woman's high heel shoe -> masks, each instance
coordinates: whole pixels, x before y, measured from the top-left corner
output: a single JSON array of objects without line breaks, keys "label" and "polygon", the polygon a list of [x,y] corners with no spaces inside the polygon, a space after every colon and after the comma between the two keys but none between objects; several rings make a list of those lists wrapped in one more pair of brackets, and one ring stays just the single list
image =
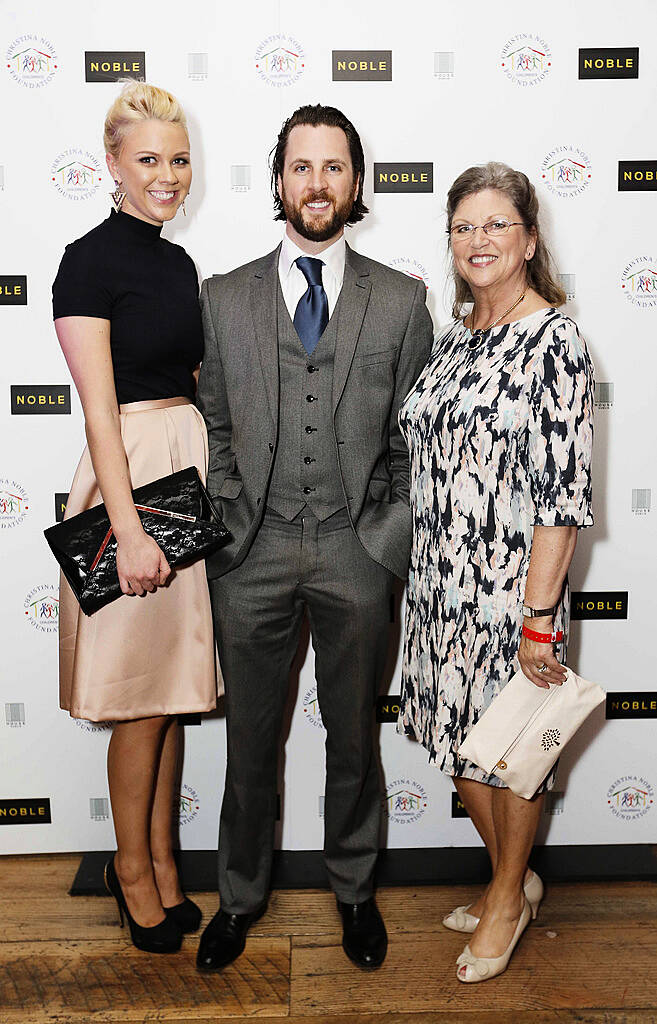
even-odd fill
[{"label": "woman's high heel shoe", "polygon": [[532,920],[536,919],[539,905],[543,898],[544,894],[544,886],[542,880],[536,873],[532,871],[529,880],[525,882],[523,888],[526,899],[530,906]]},{"label": "woman's high heel shoe", "polygon": [[129,912],[114,866],[114,856],[106,863],[104,875],[106,888],[116,901],[119,913],[120,925],[124,927],[124,914],[128,921],[132,941],[135,947],[146,952],[159,953],[168,953],[177,952],[180,948],[182,940],[182,931],[178,924],[167,916],[155,926],[145,927],[138,924]]},{"label": "woman's high heel shoe", "polygon": [[175,922],[183,933],[189,933],[196,932],[200,926],[202,918],[202,913],[199,907],[191,900],[185,896],[182,902],[170,908],[164,908],[167,917]]},{"label": "woman's high heel shoe", "polygon": [[531,909],[529,903],[526,899],[513,936],[506,950],[500,957],[477,957],[473,955],[468,944],[457,960],[457,979],[464,983],[475,983],[491,979],[506,970],[511,956],[523,932],[531,920]]},{"label": "woman's high heel shoe", "polygon": [[[480,918],[467,912],[471,904],[457,907],[441,921],[443,925],[451,930],[470,934],[474,932],[479,922]],[[532,920],[536,919],[538,908],[544,894],[544,887],[542,881],[538,875],[532,871],[529,878],[524,884],[523,888],[526,899],[530,906]]]}]

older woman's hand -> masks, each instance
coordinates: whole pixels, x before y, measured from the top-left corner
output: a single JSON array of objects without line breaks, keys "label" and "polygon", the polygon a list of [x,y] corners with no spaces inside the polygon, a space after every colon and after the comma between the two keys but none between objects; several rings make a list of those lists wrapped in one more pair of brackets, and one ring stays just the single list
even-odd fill
[{"label": "older woman's hand", "polygon": [[[557,661],[552,644],[536,642],[523,635],[521,641],[518,653],[518,658],[523,672],[528,679],[538,687],[548,689],[550,684],[561,685],[566,679],[566,668]],[[548,627],[539,627],[535,624],[530,627],[537,631],[552,632],[552,624]],[[542,666],[547,666],[541,671]]]}]

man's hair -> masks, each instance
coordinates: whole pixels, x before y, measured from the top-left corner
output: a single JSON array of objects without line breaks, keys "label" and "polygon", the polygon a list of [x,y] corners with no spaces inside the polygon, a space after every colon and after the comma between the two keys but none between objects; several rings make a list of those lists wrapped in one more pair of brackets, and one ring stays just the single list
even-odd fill
[{"label": "man's hair", "polygon": [[287,142],[292,129],[301,125],[336,127],[342,129],[346,136],[349,147],[354,176],[359,178],[358,192],[349,217],[345,223],[354,224],[363,219],[368,210],[363,201],[363,192],[365,169],[364,153],[359,135],[351,121],[337,108],[320,104],[303,106],[297,109],[284,123],[279,133],[276,145],[270,153],[271,183],[275,212],[275,220],[286,221],[286,217],[281,199],[278,193],[277,180],[283,173]]}]

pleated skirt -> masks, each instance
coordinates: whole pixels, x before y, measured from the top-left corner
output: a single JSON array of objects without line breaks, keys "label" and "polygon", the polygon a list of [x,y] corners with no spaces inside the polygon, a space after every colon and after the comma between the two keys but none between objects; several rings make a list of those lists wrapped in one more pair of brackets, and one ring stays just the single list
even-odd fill
[{"label": "pleated skirt", "polygon": [[[215,707],[217,694],[223,690],[213,635],[213,625],[204,560],[173,571],[166,585],[142,597],[124,595],[90,616],[84,615],[63,573],[60,580],[59,666],[60,706],[73,716],[96,722],[209,711]],[[128,460],[133,489],[189,466],[196,466],[202,480],[206,480],[208,453],[207,433],[202,416],[187,398],[175,398],[132,403],[120,407],[121,434]],[[89,452],[85,447],[70,488],[65,519],[102,502]]]}]

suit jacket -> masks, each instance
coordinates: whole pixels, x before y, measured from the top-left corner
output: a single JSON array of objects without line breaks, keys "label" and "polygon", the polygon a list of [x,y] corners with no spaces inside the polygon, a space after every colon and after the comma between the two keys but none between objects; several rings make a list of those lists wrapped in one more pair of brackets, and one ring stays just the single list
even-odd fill
[{"label": "suit jacket", "polygon": [[[356,534],[369,555],[404,580],[407,574],[412,528],[409,501],[409,455],[397,422],[399,406],[417,379],[430,354],[433,332],[423,284],[347,248],[333,375],[333,426],[346,505]],[[208,577],[218,577],[240,563],[248,552],[264,513],[278,438],[279,402],[279,375],[277,327],[278,249],[229,273],[204,280],[200,293],[206,348],[199,378],[198,403],[206,421],[209,438],[208,489],[232,534],[232,541],[207,560]]]}]

